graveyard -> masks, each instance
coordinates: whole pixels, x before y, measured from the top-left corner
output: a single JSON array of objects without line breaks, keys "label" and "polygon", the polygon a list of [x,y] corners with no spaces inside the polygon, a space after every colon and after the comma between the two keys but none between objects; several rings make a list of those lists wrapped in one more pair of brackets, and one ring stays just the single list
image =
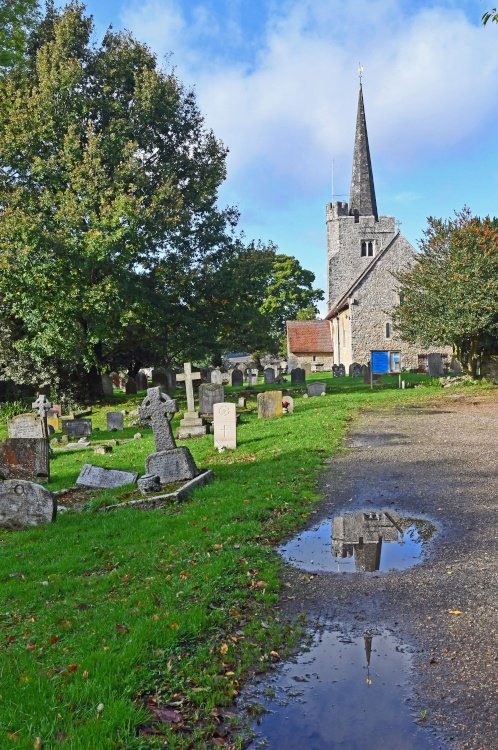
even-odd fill
[{"label": "graveyard", "polygon": [[[417,374],[406,377],[421,388],[398,389],[396,377],[386,376],[373,391],[362,379],[321,373],[307,377],[307,384],[265,384],[262,377],[250,390],[245,386],[225,387],[225,403],[237,404],[242,392],[249,393],[237,426],[236,449],[217,450],[212,433],[176,441],[190,452],[197,467],[213,472],[212,481],[195,489],[188,498],[147,512],[125,507],[117,512],[104,509],[137,496],[136,484],[113,489],[74,488],[83,464],[144,474],[145,459],[157,448],[151,426],[134,424],[146,391],[131,395],[115,390],[107,403],[91,406],[89,446],[69,451],[53,449],[47,489],[62,492],[56,521],[21,531],[0,530],[4,600],[9,612],[3,623],[6,653],[0,708],[7,731],[19,747],[31,747],[37,736],[81,748],[106,748],[117,740],[128,748],[152,746],[154,738],[187,748],[229,737],[239,747],[240,717],[235,716],[234,701],[250,675],[274,667],[303,635],[299,617],[287,620],[278,613],[282,594],[281,563],[273,548],[308,523],[320,498],[317,483],[326,459],[343,450],[343,437],[358,411],[438,402],[446,395],[438,382]],[[294,404],[292,412],[258,418],[258,401],[264,393]],[[177,391],[178,407],[171,422],[172,434],[177,433],[184,410],[193,411],[184,391]],[[107,431],[107,412],[124,411],[123,429]],[[307,396],[311,384],[325,383],[325,395]],[[475,385],[451,393],[486,392],[493,386]],[[112,452],[95,454],[92,445],[111,442]],[[34,731],[21,730],[27,706]],[[15,683],[16,699],[6,688]]]}]

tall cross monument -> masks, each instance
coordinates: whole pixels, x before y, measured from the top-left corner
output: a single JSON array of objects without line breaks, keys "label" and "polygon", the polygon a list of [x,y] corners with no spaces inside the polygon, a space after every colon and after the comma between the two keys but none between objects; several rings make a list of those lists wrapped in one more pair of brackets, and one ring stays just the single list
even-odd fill
[{"label": "tall cross monument", "polygon": [[187,403],[187,410],[179,425],[178,436],[179,439],[206,434],[206,427],[195,408],[193,381],[201,379],[201,372],[192,372],[191,363],[184,363],[184,373],[176,376],[177,382],[184,382],[186,391]]}]

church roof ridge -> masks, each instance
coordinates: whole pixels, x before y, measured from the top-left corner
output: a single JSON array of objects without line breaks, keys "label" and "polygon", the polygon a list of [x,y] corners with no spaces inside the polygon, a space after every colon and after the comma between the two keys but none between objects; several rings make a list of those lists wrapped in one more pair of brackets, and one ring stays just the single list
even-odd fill
[{"label": "church roof ridge", "polygon": [[357,216],[374,216],[378,221],[378,215],[372,167],[369,146],[365,112],[362,85],[360,81],[353,159],[349,210],[351,215]]}]

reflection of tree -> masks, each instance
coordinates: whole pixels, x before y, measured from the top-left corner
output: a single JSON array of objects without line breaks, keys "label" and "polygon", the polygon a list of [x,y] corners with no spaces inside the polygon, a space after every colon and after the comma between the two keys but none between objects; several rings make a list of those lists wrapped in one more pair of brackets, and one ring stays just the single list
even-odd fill
[{"label": "reflection of tree", "polygon": [[406,517],[402,519],[409,538],[416,542],[420,540],[427,542],[431,539],[435,531],[435,526],[425,519],[418,519]]}]

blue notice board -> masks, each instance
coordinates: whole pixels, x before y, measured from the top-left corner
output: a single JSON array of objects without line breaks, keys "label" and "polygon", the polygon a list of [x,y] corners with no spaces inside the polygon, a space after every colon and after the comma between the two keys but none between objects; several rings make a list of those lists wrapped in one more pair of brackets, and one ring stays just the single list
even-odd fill
[{"label": "blue notice board", "polygon": [[371,351],[371,370],[372,374],[386,374],[390,372],[389,361],[389,351]]}]

